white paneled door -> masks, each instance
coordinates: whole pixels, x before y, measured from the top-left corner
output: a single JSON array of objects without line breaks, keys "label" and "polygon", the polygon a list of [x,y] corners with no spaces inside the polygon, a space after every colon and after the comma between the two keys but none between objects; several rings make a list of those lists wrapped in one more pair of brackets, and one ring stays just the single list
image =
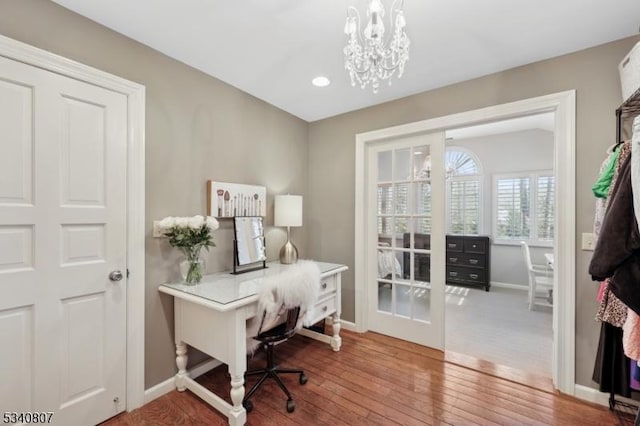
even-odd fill
[{"label": "white paneled door", "polygon": [[126,408],[126,152],[127,105],[125,96],[93,85],[0,57],[0,412],[53,412],[51,423],[61,425],[94,425],[112,416]]},{"label": "white paneled door", "polygon": [[370,330],[443,350],[445,267],[444,171],[444,132],[431,133],[401,138],[368,147],[367,180],[367,217],[368,264],[367,273],[368,299],[368,325]]}]

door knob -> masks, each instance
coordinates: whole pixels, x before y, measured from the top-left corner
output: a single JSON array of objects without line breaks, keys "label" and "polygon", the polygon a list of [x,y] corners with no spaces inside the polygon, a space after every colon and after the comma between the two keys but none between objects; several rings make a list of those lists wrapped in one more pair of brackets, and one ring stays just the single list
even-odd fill
[{"label": "door knob", "polygon": [[119,270],[114,270],[116,271],[112,271],[109,275],[109,279],[114,282],[122,280],[123,276],[122,272]]}]

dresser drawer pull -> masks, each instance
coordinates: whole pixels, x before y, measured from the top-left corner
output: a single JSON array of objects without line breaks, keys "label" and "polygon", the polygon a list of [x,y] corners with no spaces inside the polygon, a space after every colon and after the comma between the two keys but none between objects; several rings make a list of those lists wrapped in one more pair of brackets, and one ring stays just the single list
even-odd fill
[{"label": "dresser drawer pull", "polygon": [[455,243],[448,243],[448,247],[450,248],[454,248],[458,245]]},{"label": "dresser drawer pull", "polygon": [[477,274],[470,274],[469,277],[473,279],[476,279],[480,276]]},{"label": "dresser drawer pull", "polygon": [[469,259],[469,263],[475,265],[476,263],[477,265],[479,261],[477,260],[479,259]]},{"label": "dresser drawer pull", "polygon": [[458,275],[458,273],[453,271],[451,271],[450,270],[449,275],[454,277]]},{"label": "dresser drawer pull", "polygon": [[326,289],[327,287],[327,283],[325,282],[323,282],[321,286],[322,289]]},{"label": "dresser drawer pull", "polygon": [[326,307],[325,305],[322,309],[322,312],[326,312],[328,309],[327,305]]},{"label": "dresser drawer pull", "polygon": [[448,259],[452,262],[457,262],[458,258],[456,257],[452,257]]},{"label": "dresser drawer pull", "polygon": [[472,244],[472,248],[477,248],[478,246],[476,244]]}]

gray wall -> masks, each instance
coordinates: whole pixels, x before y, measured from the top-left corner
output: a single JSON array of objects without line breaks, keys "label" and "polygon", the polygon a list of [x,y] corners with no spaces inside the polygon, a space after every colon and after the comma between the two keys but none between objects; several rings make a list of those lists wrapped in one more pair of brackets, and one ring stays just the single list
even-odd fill
[{"label": "gray wall", "polygon": [[[42,0],[1,0],[0,5],[0,33],[146,86],[146,213],[147,235],[146,243],[145,382],[147,388],[169,378],[175,371],[175,349],[173,345],[173,306],[171,297],[160,296],[157,289],[160,284],[178,277],[177,264],[180,254],[163,239],[151,239],[151,222],[168,215],[206,214],[205,184],[207,179],[267,186],[268,194],[266,225],[273,225],[273,195],[281,193],[306,194],[307,180],[307,123],[249,95],[48,1]],[[230,268],[232,264],[232,227],[227,220],[213,236],[216,244],[207,257],[207,271],[212,272]],[[276,260],[278,248],[286,241],[285,231],[271,227],[267,229],[268,258]],[[293,229],[292,236],[302,255],[306,255],[306,241],[304,231]]]},{"label": "gray wall", "polygon": [[594,202],[590,188],[595,179],[606,148],[612,143],[615,137],[614,111],[622,101],[617,65],[638,39],[634,37],[552,59],[531,64],[365,109],[312,123],[309,128],[309,218],[307,227],[310,255],[315,258],[346,263],[351,269],[343,275],[343,318],[354,321],[354,198],[355,135],[359,133],[533,97],[573,89],[577,90],[577,127],[576,250],[576,283],[560,283],[576,286],[576,379],[579,384],[593,386],[591,376],[599,333],[599,324],[593,320],[597,308],[595,285],[586,272],[591,253],[579,250],[580,233],[591,231],[594,212]]},{"label": "gray wall", "polygon": [[[459,146],[473,153],[481,164],[483,176],[483,212],[481,234],[492,236],[491,259],[491,280],[496,282],[528,286],[528,276],[521,248],[518,243],[512,244],[496,244],[492,235],[493,229],[493,210],[494,206],[493,191],[493,175],[529,171],[553,170],[553,153],[554,139],[553,132],[537,129],[520,131],[474,138],[456,139],[447,142],[447,147]],[[545,248],[530,246],[533,263],[545,264],[544,253],[553,250],[549,247]]]}]

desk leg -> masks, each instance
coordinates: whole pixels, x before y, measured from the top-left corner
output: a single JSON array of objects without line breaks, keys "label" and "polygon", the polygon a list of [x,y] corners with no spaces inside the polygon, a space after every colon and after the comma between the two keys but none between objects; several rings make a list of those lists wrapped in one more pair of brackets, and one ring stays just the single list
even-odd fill
[{"label": "desk leg", "polygon": [[230,394],[233,406],[229,417],[230,425],[235,420],[236,424],[244,424],[244,419],[246,419],[246,413],[242,403],[245,394],[244,381],[244,373],[238,375],[231,375],[231,389]]},{"label": "desk leg", "polygon": [[182,341],[176,344],[176,363],[178,370],[176,377],[176,387],[178,391],[182,392],[186,390],[186,387],[184,382],[184,378],[189,377],[186,369],[188,359],[187,350],[187,345]]},{"label": "desk leg", "polygon": [[341,338],[339,334],[341,326],[340,323],[340,317],[338,313],[334,313],[332,317],[332,322],[333,336],[331,340],[331,346],[334,351],[339,351],[341,347]]}]

